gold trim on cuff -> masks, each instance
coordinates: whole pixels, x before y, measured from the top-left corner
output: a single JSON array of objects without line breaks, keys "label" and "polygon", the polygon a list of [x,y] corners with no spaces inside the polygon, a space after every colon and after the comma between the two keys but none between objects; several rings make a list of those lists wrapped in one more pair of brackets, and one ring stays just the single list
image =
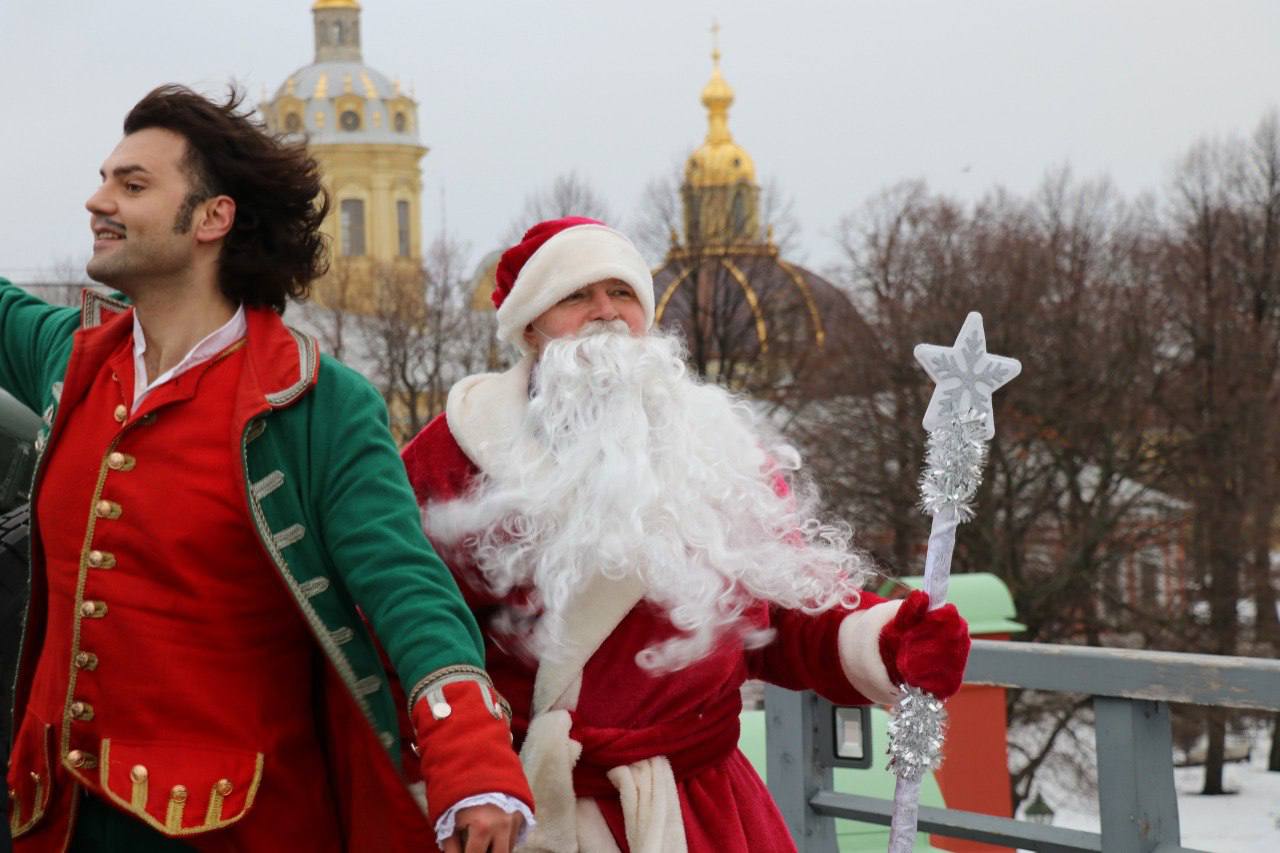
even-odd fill
[{"label": "gold trim on cuff", "polygon": [[442,681],[473,680],[492,688],[492,682],[487,673],[483,669],[470,665],[452,665],[436,670],[418,681],[409,693],[408,708],[410,715],[422,695]]}]

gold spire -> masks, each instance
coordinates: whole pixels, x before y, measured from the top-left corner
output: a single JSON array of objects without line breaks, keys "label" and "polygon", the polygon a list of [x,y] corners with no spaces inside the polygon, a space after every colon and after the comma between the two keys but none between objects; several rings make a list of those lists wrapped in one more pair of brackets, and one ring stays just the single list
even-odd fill
[{"label": "gold spire", "polygon": [[711,29],[713,37],[713,49],[712,53],[713,67],[711,78],[702,91],[701,101],[708,111],[709,127],[706,141],[710,144],[731,143],[732,139],[728,129],[728,110],[734,99],[733,90],[724,79],[720,71],[719,24],[714,22]]},{"label": "gold spire", "polygon": [[693,186],[722,186],[742,182],[755,183],[755,172],[752,160],[745,150],[734,142],[728,126],[728,112],[735,99],[733,90],[724,78],[720,70],[719,24],[714,22],[711,30],[713,38],[713,50],[711,55],[713,66],[711,77],[701,92],[701,101],[708,113],[708,130],[704,143],[690,157],[686,166],[686,177]]},{"label": "gold spire", "polygon": [[361,8],[357,0],[316,0],[312,8],[313,10],[344,8],[359,9]]}]

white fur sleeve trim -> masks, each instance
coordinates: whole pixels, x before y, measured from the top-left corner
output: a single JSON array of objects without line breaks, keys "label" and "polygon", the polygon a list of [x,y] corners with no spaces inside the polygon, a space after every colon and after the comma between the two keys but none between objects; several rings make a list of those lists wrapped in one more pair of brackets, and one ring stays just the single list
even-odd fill
[{"label": "white fur sleeve trim", "polygon": [[488,793],[466,797],[456,803],[439,818],[436,825],[436,845],[443,848],[444,842],[455,834],[457,813],[466,808],[482,805],[496,805],[508,814],[519,812],[524,817],[524,825],[520,832],[517,843],[523,842],[525,835],[531,827],[535,826],[535,820],[528,806],[518,799],[504,793]]},{"label": "white fur sleeve trim", "polygon": [[851,613],[842,620],[838,632],[839,657],[843,672],[853,687],[873,702],[886,705],[896,703],[900,693],[896,685],[892,684],[879,652],[879,640],[881,631],[896,615],[903,601],[898,600],[879,603],[869,608]]}]

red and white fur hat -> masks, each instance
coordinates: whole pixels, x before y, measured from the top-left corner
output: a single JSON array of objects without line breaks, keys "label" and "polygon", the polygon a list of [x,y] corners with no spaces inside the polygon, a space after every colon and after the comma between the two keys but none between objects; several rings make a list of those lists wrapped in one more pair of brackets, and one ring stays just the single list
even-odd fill
[{"label": "red and white fur hat", "polygon": [[566,217],[542,222],[528,229],[521,241],[504,252],[496,271],[496,284],[492,299],[497,310],[498,338],[514,345],[524,352],[530,351],[523,334],[528,324],[569,294],[598,281],[617,278],[631,287],[644,310],[647,328],[653,324],[655,310],[652,274],[632,242],[621,233],[596,220],[583,217]]}]

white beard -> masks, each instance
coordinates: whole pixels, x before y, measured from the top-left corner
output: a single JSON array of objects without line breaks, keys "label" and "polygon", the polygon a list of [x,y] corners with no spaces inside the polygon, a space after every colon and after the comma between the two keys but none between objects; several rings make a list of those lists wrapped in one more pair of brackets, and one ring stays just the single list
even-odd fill
[{"label": "white beard", "polygon": [[[863,559],[850,548],[848,526],[824,524],[814,517],[817,493],[786,476],[800,467],[797,451],[769,435],[746,403],[687,375],[680,341],[661,332],[633,338],[621,322],[592,324],[578,337],[551,341],[544,348],[535,371],[531,400],[520,430],[468,497],[425,508],[428,531],[441,545],[458,547],[476,563],[489,587],[500,597],[522,587],[531,591],[527,608],[509,608],[497,630],[522,637],[540,659],[553,658],[560,647],[565,616],[577,592],[597,572],[614,579],[636,574],[644,583],[647,599],[661,607],[680,634],[641,652],[637,663],[649,669],[676,670],[706,655],[725,630],[738,630],[750,646],[767,642],[771,635],[746,626],[743,611],[757,600],[811,612],[855,603],[864,576]],[[787,477],[790,494],[778,494],[782,477]]]}]

